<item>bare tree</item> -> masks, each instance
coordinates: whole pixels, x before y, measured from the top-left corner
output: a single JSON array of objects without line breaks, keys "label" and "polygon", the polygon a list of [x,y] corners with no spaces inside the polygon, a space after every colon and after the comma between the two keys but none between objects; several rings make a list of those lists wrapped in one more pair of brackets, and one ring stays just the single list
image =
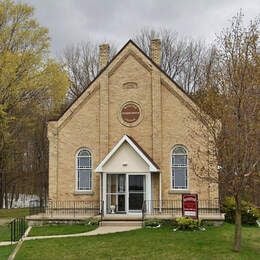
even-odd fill
[{"label": "bare tree", "polygon": [[[99,51],[98,44],[94,43],[89,40],[89,41],[84,42],[66,47],[62,55],[61,60],[64,65],[67,72],[69,76],[70,82],[70,86],[68,92],[68,98],[70,102],[77,98],[86,88],[93,79],[97,76],[98,72],[98,64],[99,60],[98,57]],[[110,49],[110,60],[114,57],[116,53],[116,48],[114,44],[111,44]]]},{"label": "bare tree", "polygon": [[[259,19],[252,21],[248,27],[243,28],[243,15],[240,13],[233,18],[231,26],[223,31],[217,39],[215,58],[217,61],[214,66],[214,73],[211,74],[211,79],[201,92],[203,93],[198,100],[201,108],[208,113],[210,117],[203,112],[198,112],[197,116],[207,127],[196,132],[192,132],[193,135],[199,135],[204,134],[209,136],[208,150],[203,152],[198,150],[198,156],[207,156],[208,160],[205,166],[192,165],[197,175],[208,180],[218,182],[224,182],[225,186],[229,193],[234,197],[236,206],[235,213],[235,225],[234,250],[239,251],[241,247],[241,200],[246,194],[252,178],[259,178],[259,171],[257,167],[259,163],[259,99],[260,71],[260,57],[256,50],[259,37]],[[216,176],[216,167],[218,163],[219,176]]]},{"label": "bare tree", "polygon": [[156,38],[160,38],[162,43],[162,55],[161,66],[164,71],[174,80],[179,83],[182,88],[188,93],[192,93],[196,91],[199,87],[200,79],[202,75],[204,59],[209,55],[208,47],[200,41],[197,42],[191,39],[184,38],[180,38],[177,33],[170,30],[164,29],[157,31],[153,29],[145,28],[138,33],[134,35],[133,39],[142,50],[149,56],[149,51],[150,43],[151,39]]}]

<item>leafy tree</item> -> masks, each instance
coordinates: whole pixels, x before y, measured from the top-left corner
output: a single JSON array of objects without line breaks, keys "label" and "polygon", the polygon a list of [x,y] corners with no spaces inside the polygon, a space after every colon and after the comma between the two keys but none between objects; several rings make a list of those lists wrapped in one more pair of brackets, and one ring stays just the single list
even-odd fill
[{"label": "leafy tree", "polygon": [[[54,60],[49,58],[49,52],[50,40],[47,29],[40,26],[33,16],[33,8],[27,4],[21,3],[16,3],[10,0],[2,0],[0,3],[0,120],[0,194],[0,206],[1,208],[3,199],[13,186],[23,179],[21,175],[23,172],[25,153],[31,153],[28,143],[35,144],[36,141],[34,136],[28,134],[29,130],[40,125],[44,128],[48,117],[58,112],[61,105],[64,101],[65,95],[68,85],[67,77],[62,67]],[[39,163],[40,158],[36,158],[32,163]],[[46,142],[46,135],[41,136],[42,141]],[[45,165],[45,175],[47,175],[47,169]]]}]

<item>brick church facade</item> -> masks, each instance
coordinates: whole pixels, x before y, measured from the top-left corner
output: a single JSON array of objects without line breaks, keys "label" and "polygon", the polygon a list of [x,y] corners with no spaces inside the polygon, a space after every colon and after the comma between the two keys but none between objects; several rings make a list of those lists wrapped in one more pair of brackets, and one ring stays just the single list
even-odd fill
[{"label": "brick church facade", "polygon": [[140,213],[144,201],[156,201],[175,200],[180,198],[181,194],[194,193],[202,200],[212,200],[218,198],[218,185],[199,178],[194,171],[191,162],[200,165],[207,164],[207,157],[197,157],[197,150],[207,150],[207,136],[203,138],[192,134],[192,130],[204,128],[200,120],[192,120],[197,109],[196,105],[175,82],[170,79],[160,68],[161,52],[160,40],[156,39],[151,41],[150,57],[144,54],[131,39],[109,63],[109,46],[105,44],[100,46],[100,56],[99,73],[82,94],[65,112],[57,121],[50,121],[48,125],[49,153],[49,200],[103,201],[105,214],[119,213],[128,215]]}]

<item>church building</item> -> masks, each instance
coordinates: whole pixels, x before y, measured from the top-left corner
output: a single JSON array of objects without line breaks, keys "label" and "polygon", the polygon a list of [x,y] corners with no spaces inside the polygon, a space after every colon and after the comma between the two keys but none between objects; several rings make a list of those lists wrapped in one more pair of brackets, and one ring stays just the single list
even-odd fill
[{"label": "church building", "polygon": [[105,215],[112,214],[132,215],[141,213],[144,202],[157,201],[161,208],[161,202],[179,200],[183,194],[197,194],[199,200],[218,200],[218,185],[198,177],[195,166],[205,165],[205,172],[207,168],[208,157],[197,156],[199,150],[204,152],[208,147],[208,136],[194,134],[193,130],[198,132],[205,127],[199,119],[195,119],[198,108],[194,101],[160,68],[161,54],[161,43],[159,39],[153,39],[150,46],[150,56],[146,55],[133,41],[129,40],[113,59],[109,62],[109,46],[105,44],[101,45],[99,51],[99,72],[97,76],[82,93],[60,117],[57,121],[49,121],[48,126],[49,152],[49,200],[54,201],[99,201]]}]

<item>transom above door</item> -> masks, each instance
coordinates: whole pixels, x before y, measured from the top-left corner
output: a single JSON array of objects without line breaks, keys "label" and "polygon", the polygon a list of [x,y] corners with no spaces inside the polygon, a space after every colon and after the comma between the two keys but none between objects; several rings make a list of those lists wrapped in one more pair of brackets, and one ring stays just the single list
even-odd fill
[{"label": "transom above door", "polygon": [[140,174],[106,174],[106,185],[105,200],[106,214],[114,214],[135,213],[140,213],[142,209],[143,202],[146,197],[146,175]]}]

